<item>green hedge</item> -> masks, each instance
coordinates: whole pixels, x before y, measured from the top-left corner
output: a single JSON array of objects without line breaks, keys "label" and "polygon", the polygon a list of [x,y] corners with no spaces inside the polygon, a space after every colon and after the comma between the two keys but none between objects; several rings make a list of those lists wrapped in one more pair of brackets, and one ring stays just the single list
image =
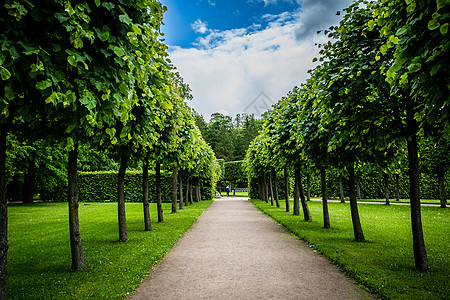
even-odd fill
[{"label": "green hedge", "polygon": [[[117,201],[117,185],[118,171],[102,171],[100,172],[78,172],[78,183],[80,192],[79,197],[79,201],[92,202],[113,202]],[[125,177],[124,190],[125,188],[125,202],[142,202],[142,171],[127,171]],[[162,202],[171,202],[172,182],[172,172],[161,171]],[[149,202],[156,202],[155,172],[149,171]]]},{"label": "green hedge", "polygon": [[[382,199],[385,197],[383,173],[369,172],[359,176],[361,195],[362,199]],[[437,179],[437,175],[424,173],[420,173],[420,191],[422,199],[439,199],[439,192]],[[327,170],[327,187],[328,197],[335,198],[339,198],[339,177],[337,173],[332,170]],[[401,173],[399,179],[399,193],[401,199],[409,199],[409,178],[407,173]],[[313,174],[310,181],[311,187],[311,197],[321,197],[321,183],[319,174]],[[250,198],[256,199],[260,198],[258,191],[258,181],[254,179],[249,179],[249,194]],[[389,194],[391,199],[395,199],[396,195],[396,190],[395,175],[389,175]],[[448,198],[450,194],[450,172],[447,172],[445,178],[445,191]],[[343,177],[343,187],[345,196],[348,197],[348,179]],[[280,199],[282,191],[284,191],[282,183],[283,179],[279,177],[279,185]],[[302,182],[306,193],[306,176],[303,176]],[[293,184],[291,179],[291,196],[292,198]]]}]

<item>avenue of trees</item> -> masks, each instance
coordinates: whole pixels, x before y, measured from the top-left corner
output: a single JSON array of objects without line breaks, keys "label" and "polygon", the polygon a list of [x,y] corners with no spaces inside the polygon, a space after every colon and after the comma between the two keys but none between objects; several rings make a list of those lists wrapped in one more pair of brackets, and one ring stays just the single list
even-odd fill
[{"label": "avenue of trees", "polygon": [[[167,48],[161,41],[160,27],[165,9],[158,0],[81,1],[46,0],[35,3],[25,0],[6,0],[0,7],[0,157],[0,298],[5,300],[8,243],[7,234],[7,184],[16,167],[6,163],[20,161],[20,154],[25,158],[22,167],[32,176],[50,159],[61,160],[67,156],[66,171],[68,187],[70,238],[73,270],[86,269],[79,227],[77,171],[79,152],[97,153],[106,161],[114,162],[119,171],[117,190],[119,229],[119,241],[128,241],[126,226],[124,198],[124,174],[129,164],[143,164],[143,195],[145,230],[151,230],[148,208],[148,184],[146,178],[150,160],[155,166],[157,192],[161,167],[173,169],[174,193],[177,188],[178,171],[184,173],[186,179],[203,177],[217,180],[220,169],[213,150],[205,141],[195,123],[194,114],[185,102],[191,98],[189,87],[176,72],[168,59]],[[162,223],[161,196],[159,187],[158,204],[158,220]],[[175,192],[173,212],[176,212],[177,197]],[[58,173],[58,166],[50,170]],[[10,147],[23,151],[15,152]]]},{"label": "avenue of trees", "polygon": [[324,223],[325,229],[330,227],[327,199],[326,170],[332,168],[342,171],[342,177],[348,178],[348,188],[355,241],[365,241],[358,212],[355,170],[359,166],[369,166],[387,174],[395,174],[402,164],[406,163],[409,174],[409,193],[415,267],[420,270],[429,269],[422,229],[419,184],[420,165],[439,175],[441,206],[445,208],[444,175],[449,165],[450,125],[449,119],[450,92],[450,73],[447,62],[450,46],[448,27],[450,17],[448,1],[416,1],[390,0],[372,1],[358,0],[346,9],[341,23],[323,32],[331,41],[319,46],[321,56],[317,59],[320,63],[311,73],[307,82],[295,88],[275,105],[267,116],[261,133],[251,144],[246,155],[246,166],[250,181],[260,183],[255,187],[263,200],[268,201],[272,186],[267,183],[279,174],[285,175],[286,188],[289,192],[288,172],[294,173],[295,181],[293,213],[298,215],[301,202],[305,220],[311,220],[302,183],[302,177],[317,171],[321,173]]}]

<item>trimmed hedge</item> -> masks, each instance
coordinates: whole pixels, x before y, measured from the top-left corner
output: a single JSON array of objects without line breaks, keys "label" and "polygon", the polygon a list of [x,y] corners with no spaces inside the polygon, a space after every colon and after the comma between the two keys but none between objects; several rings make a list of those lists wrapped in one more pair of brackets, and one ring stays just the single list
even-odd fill
[{"label": "trimmed hedge", "polygon": [[[79,201],[90,202],[117,202],[117,185],[118,171],[101,171],[99,172],[78,172],[78,183],[80,192],[79,197]],[[142,202],[142,179],[143,181],[142,171],[127,171],[125,177],[124,190],[125,188],[125,202]],[[172,173],[170,172],[161,171],[161,180],[162,202],[171,202],[172,182]],[[155,172],[149,171],[149,202],[156,202]]]},{"label": "trimmed hedge", "polygon": [[[362,199],[385,199],[383,173],[369,172],[359,176],[361,195]],[[437,175],[424,173],[420,173],[420,187],[421,199],[439,199],[439,191],[437,179]],[[328,197],[335,198],[339,198],[339,178],[336,172],[327,170],[327,187]],[[401,199],[409,199],[409,178],[407,173],[402,173],[399,177],[399,193]],[[313,174],[311,177],[311,196],[316,197],[321,197],[321,183],[319,174]],[[249,180],[249,194],[250,198],[256,199],[260,198],[258,194],[258,180]],[[396,195],[396,190],[395,175],[389,175],[389,193],[390,199],[395,199]],[[447,172],[445,178],[445,192],[447,196],[450,195],[450,172]],[[343,177],[343,183],[344,193],[348,198],[348,179]],[[279,177],[279,189],[280,195],[283,190],[282,184],[280,184],[283,179]],[[303,176],[303,184],[306,193],[306,176]],[[293,189],[293,184],[291,181],[291,194]]]}]

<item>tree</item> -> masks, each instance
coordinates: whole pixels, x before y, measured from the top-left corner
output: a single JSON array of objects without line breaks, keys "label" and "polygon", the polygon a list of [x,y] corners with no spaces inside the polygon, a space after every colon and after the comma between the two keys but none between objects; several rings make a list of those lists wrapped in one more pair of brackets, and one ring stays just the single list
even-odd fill
[{"label": "tree", "polygon": [[422,229],[418,172],[419,168],[417,136],[421,135],[426,132],[428,127],[438,127],[437,134],[448,140],[450,136],[450,124],[446,107],[449,105],[450,72],[447,61],[449,53],[449,43],[448,26],[450,18],[448,11],[450,5],[449,1],[402,1],[398,0],[392,1],[383,0],[378,9],[374,13],[374,19],[368,22],[368,27],[373,29],[376,25],[380,26],[380,36],[385,37],[387,41],[380,46],[381,56],[393,50],[393,64],[385,71],[386,79],[391,85],[391,93],[401,93],[406,96],[401,103],[403,109],[406,113],[406,129],[405,136],[407,140],[409,166],[410,188],[411,217],[413,237],[413,249],[416,268],[422,270],[428,269],[428,262]]}]

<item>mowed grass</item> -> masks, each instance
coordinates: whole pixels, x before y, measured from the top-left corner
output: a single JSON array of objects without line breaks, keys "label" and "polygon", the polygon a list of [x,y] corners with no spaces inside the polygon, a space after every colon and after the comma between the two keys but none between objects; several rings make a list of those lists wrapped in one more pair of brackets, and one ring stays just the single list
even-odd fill
[{"label": "mowed grass", "polygon": [[354,242],[349,203],[329,203],[329,210],[331,225],[330,229],[323,229],[322,202],[307,202],[314,222],[304,222],[303,217],[303,212],[298,216],[285,212],[285,206],[279,209],[259,200],[252,200],[256,207],[283,225],[290,231],[303,240],[310,244],[312,248],[326,256],[375,295],[384,299],[450,299],[450,210],[437,207],[422,206],[422,218],[425,242],[427,251],[430,270],[426,271],[417,271],[414,267],[414,263],[409,205],[390,205],[359,203],[358,207],[366,242]]},{"label": "mowed grass", "polygon": [[68,203],[43,203],[28,205],[8,206],[8,216],[9,226],[8,279],[7,294],[9,299],[120,299],[133,292],[147,273],[171,248],[193,224],[212,201],[203,201],[189,206],[175,214],[171,214],[171,204],[163,204],[165,223],[157,223],[157,215],[156,204],[150,204],[153,232],[144,232],[143,203],[126,203],[126,210],[129,242],[118,242],[117,203],[80,203],[79,213],[82,241],[88,269],[81,271],[71,271],[71,260],[69,236]]}]

